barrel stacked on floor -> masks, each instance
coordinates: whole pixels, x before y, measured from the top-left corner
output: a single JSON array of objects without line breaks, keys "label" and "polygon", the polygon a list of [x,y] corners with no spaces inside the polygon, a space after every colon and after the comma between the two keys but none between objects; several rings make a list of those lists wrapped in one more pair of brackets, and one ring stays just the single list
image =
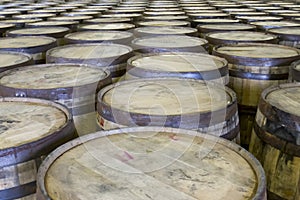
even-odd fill
[{"label": "barrel stacked on floor", "polygon": [[[15,97],[21,101],[27,101],[29,97],[49,100],[63,104],[74,122],[78,134],[88,134],[101,129],[119,129],[89,135],[60,148],[48,157],[40,171],[38,199],[67,199],[104,197],[117,199],[121,197],[162,199],[167,198],[178,199],[182,198],[229,199],[265,199],[265,176],[259,162],[235,144],[210,135],[219,136],[240,143],[240,122],[242,146],[247,147],[252,132],[251,151],[262,163],[266,171],[270,198],[299,199],[299,175],[298,150],[299,146],[298,111],[299,98],[292,98],[290,94],[299,92],[297,83],[280,86],[262,91],[270,86],[289,81],[299,82],[300,51],[296,49],[300,41],[299,6],[295,2],[268,1],[160,0],[95,0],[62,2],[58,0],[48,0],[39,2],[3,0],[0,4],[0,50],[6,50],[0,53],[0,95]],[[34,192],[34,178],[41,159],[56,147],[67,141],[71,137],[54,144],[45,144],[46,152],[37,150],[35,157],[28,158],[25,165],[19,162],[3,167],[4,173],[19,171],[12,179],[8,177],[3,181],[15,179],[4,190],[0,189],[0,199],[10,199],[22,197],[30,193],[16,193],[20,185],[33,184],[30,191]],[[183,145],[191,146],[177,162],[156,172],[150,172],[145,176],[130,177],[133,185],[124,184],[128,174],[106,169],[90,157],[87,152],[104,151],[99,158],[114,164],[113,166],[143,172],[139,167],[159,164],[173,156]],[[167,145],[168,141],[173,141],[171,148],[157,157],[132,155],[130,150],[143,149],[147,153],[155,152],[154,144]],[[127,145],[128,151],[112,155],[106,139],[110,141],[127,141],[129,145],[119,142],[115,145]],[[1,135],[6,136],[7,127],[12,128],[21,120],[8,120],[1,122]],[[38,114],[28,120],[47,128],[52,126]],[[199,132],[183,131],[187,134],[197,135],[196,142],[179,130],[161,127],[169,127],[195,130]],[[85,180],[92,186],[85,191],[78,189],[78,183]],[[64,174],[73,171],[78,182],[68,182]],[[98,177],[103,171],[115,179],[110,183]],[[200,143],[203,152],[211,152],[200,159],[195,149]],[[193,169],[201,164],[206,166],[201,172]],[[80,169],[93,170],[93,174],[81,173]],[[17,196],[2,196],[8,194],[8,187]],[[258,110],[253,131],[252,124],[258,104]],[[153,131],[160,134],[145,139]],[[136,126],[159,126],[161,131],[157,127],[141,128]],[[146,184],[147,190],[140,188],[140,184]],[[79,165],[73,160],[80,157]],[[51,113],[45,117],[51,121]],[[127,195],[128,190],[136,195]],[[134,133],[133,139],[126,137]],[[28,195],[24,200],[34,198]],[[284,101],[276,102],[275,97]],[[23,168],[29,171],[23,174]],[[262,92],[262,100],[258,103]],[[110,135],[105,139],[102,135]],[[90,147],[86,150],[81,146]]]}]

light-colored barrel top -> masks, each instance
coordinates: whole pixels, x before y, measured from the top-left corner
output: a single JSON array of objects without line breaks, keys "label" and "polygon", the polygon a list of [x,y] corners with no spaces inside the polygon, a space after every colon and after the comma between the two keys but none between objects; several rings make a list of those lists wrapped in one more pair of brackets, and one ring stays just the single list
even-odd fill
[{"label": "light-colored barrel top", "polygon": [[76,41],[111,41],[124,39],[128,39],[134,36],[133,35],[133,34],[129,32],[121,31],[86,31],[82,32],[79,32],[71,33],[65,36],[65,38]]},{"label": "light-colored barrel top", "polygon": [[200,32],[218,31],[235,31],[250,30],[254,30],[255,28],[255,26],[253,25],[238,23],[233,23],[231,24],[208,24],[200,25],[197,27]]},{"label": "light-colored barrel top", "polygon": [[155,36],[151,37],[151,36],[134,39],[131,44],[137,45],[142,47],[146,47],[171,48],[175,48],[194,47],[201,46],[207,44],[207,41],[203,39],[194,37],[187,36],[173,35],[170,35],[166,36]]},{"label": "light-colored barrel top", "polygon": [[57,21],[78,21],[90,19],[94,18],[91,16],[87,16],[83,15],[81,16],[64,16],[52,17],[48,18],[48,20]]},{"label": "light-colored barrel top", "polygon": [[138,22],[138,25],[141,26],[164,26],[162,27],[169,26],[188,26],[190,23],[188,21],[172,20],[157,20],[153,21],[150,21]]},{"label": "light-colored barrel top", "polygon": [[206,136],[195,132],[181,130],[181,132],[164,129],[148,128],[142,127],[135,129],[123,129],[107,132],[98,132],[84,137],[80,140],[62,146],[48,157],[39,170],[38,179],[39,188],[48,197],[43,199],[63,200],[84,199],[111,199],[120,200],[130,199],[134,200],[159,199],[165,200],[170,199],[178,200],[182,199],[191,200],[201,199],[214,200],[220,199],[224,200],[241,199],[262,199],[265,187],[265,176],[262,168],[252,155],[244,150],[238,150],[237,145],[210,136]]},{"label": "light-colored barrel top", "polygon": [[53,106],[48,103],[42,103],[38,101],[35,102],[30,100],[20,100],[16,99],[12,101],[10,100],[0,99],[0,149],[4,149],[17,146],[39,140],[44,137],[49,135],[58,130],[67,123],[67,119],[66,115],[63,111],[58,108]]},{"label": "light-colored barrel top", "polygon": [[169,78],[165,79],[138,79],[130,81],[125,81],[114,85],[107,91],[103,94],[99,94],[98,99],[114,108],[133,113],[149,114],[154,115],[177,115],[191,113],[198,113],[214,111],[225,108],[235,100],[227,90],[225,90],[226,86],[221,86],[211,85],[201,81],[189,79],[184,79]]},{"label": "light-colored barrel top", "polygon": [[13,16],[13,18],[18,19],[25,19],[40,18],[48,18],[56,16],[56,14],[50,13],[39,13],[34,14],[30,14],[18,15]]},{"label": "light-colored barrel top", "polygon": [[61,88],[81,86],[94,83],[100,81],[108,76],[107,72],[99,68],[92,67],[87,65],[67,64],[45,64],[43,65],[35,65],[22,67],[14,70],[7,71],[0,75],[0,84],[4,86],[15,88],[30,89],[44,89]]},{"label": "light-colored barrel top", "polygon": [[157,27],[142,27],[134,29],[135,35],[143,35],[141,34],[148,35],[186,35],[193,34],[197,33],[197,29],[193,28],[185,27],[162,27],[164,26],[160,27],[159,26]]},{"label": "light-colored barrel top", "polygon": [[266,29],[280,27],[294,27],[298,26],[299,28],[300,24],[287,21],[263,21],[261,22],[254,22],[250,23],[258,27],[259,28]]},{"label": "light-colored barrel top", "polygon": [[260,32],[250,31],[233,31],[229,32],[222,32],[210,33],[206,34],[206,39],[211,40],[214,44],[213,40],[233,41],[237,41],[237,42],[241,41],[245,41],[252,42],[252,41],[261,42],[275,40],[277,37],[274,35],[264,33]]},{"label": "light-colored barrel top", "polygon": [[296,36],[300,36],[300,27],[286,27],[282,28],[278,28],[270,29],[267,31],[274,34],[283,35],[287,35],[285,36],[291,35],[292,37],[292,35]]},{"label": "light-colored barrel top", "polygon": [[114,17],[116,18],[96,18],[88,20],[83,21],[86,23],[116,23],[129,22],[132,20],[129,18],[118,18]]},{"label": "light-colored barrel top", "polygon": [[52,34],[66,33],[70,30],[68,28],[64,27],[40,27],[36,28],[26,28],[20,29],[9,31],[10,34],[19,35],[35,35]]},{"label": "light-colored barrel top", "polygon": [[109,58],[122,56],[130,53],[133,49],[128,46],[116,44],[94,43],[92,44],[83,44],[67,45],[59,47],[54,48],[50,50],[47,52],[47,56],[49,56],[57,58],[80,59],[94,59]]},{"label": "light-colored barrel top", "polygon": [[[280,87],[279,86],[277,90],[272,90],[271,92],[267,94],[265,98],[267,102],[278,109],[279,109],[287,113],[293,114],[294,115],[300,117],[300,111],[299,113],[300,103],[300,84],[295,84],[294,87]],[[300,123],[298,122],[300,121],[296,122],[294,123]]]},{"label": "light-colored barrel top", "polygon": [[41,19],[4,19],[6,20],[2,20],[1,23],[5,23],[18,24],[25,24],[39,22],[43,20]]},{"label": "light-colored barrel top", "polygon": [[278,21],[283,19],[282,17],[274,16],[238,16],[235,18],[244,20],[249,21]]},{"label": "light-colored barrel top", "polygon": [[166,16],[143,16],[143,19],[148,20],[164,20],[162,21],[169,20],[188,20],[188,16],[183,15],[181,16],[175,16],[170,15]]},{"label": "light-colored barrel top", "polygon": [[28,54],[20,53],[10,52],[0,51],[0,61],[1,59],[0,65],[0,69],[6,67],[11,66],[18,65],[22,63],[25,63],[31,60],[31,56]]},{"label": "light-colored barrel top", "polygon": [[297,49],[293,48],[286,47],[281,45],[261,44],[249,43],[245,43],[247,44],[231,45],[226,45],[216,48],[216,50],[218,53],[227,55],[231,56],[235,56],[251,58],[286,58],[298,56],[300,55],[300,53]]},{"label": "light-colored barrel top", "polygon": [[13,49],[24,48],[35,47],[52,44],[52,43],[56,42],[56,39],[50,37],[40,36],[24,36],[20,37],[11,37],[1,38],[0,41],[0,49],[3,48],[8,48]]},{"label": "light-colored barrel top", "polygon": [[28,26],[31,26],[29,27],[34,26],[57,26],[68,25],[72,24],[76,25],[80,22],[72,21],[42,21],[40,22],[28,23]]},{"label": "light-colored barrel top", "polygon": [[0,29],[5,29],[12,28],[16,25],[12,24],[6,23],[1,23],[1,20],[0,23]]},{"label": "light-colored barrel top", "polygon": [[165,53],[145,55],[141,56],[137,56],[129,60],[128,64],[129,64],[135,67],[140,68],[147,70],[170,72],[198,72],[205,71],[214,70],[218,69],[227,65],[227,60],[217,57],[199,53],[182,53]]},{"label": "light-colored barrel top", "polygon": [[236,19],[225,19],[213,18],[211,19],[194,19],[193,22],[195,22],[205,24],[216,23],[214,24],[218,23],[222,24],[223,23],[237,23],[240,21]]},{"label": "light-colored barrel top", "polygon": [[106,23],[100,24],[100,23],[98,24],[84,25],[80,26],[80,29],[87,30],[117,30],[121,29],[119,30],[126,29],[131,29],[135,27],[135,25],[128,23],[112,23],[110,24]]}]

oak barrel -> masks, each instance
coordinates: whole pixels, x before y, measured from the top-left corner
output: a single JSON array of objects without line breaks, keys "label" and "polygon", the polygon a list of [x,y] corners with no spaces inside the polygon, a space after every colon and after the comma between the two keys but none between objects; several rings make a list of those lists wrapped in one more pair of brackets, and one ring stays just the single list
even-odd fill
[{"label": "oak barrel", "polygon": [[239,107],[241,134],[241,142],[243,146],[247,148],[249,144],[253,121],[255,116],[256,108],[262,91],[271,85],[283,83],[287,82],[290,64],[294,61],[300,59],[300,50],[294,48],[281,45],[257,43],[246,43],[242,44],[229,44],[217,47],[214,48],[213,53],[214,55],[225,58],[229,63],[229,74],[230,76],[229,85],[237,94]]},{"label": "oak barrel", "polygon": [[82,23],[87,24],[93,24],[106,23],[110,24],[111,23],[130,23],[131,21],[131,19],[129,18],[119,18],[113,17],[115,18],[97,18],[86,20]]},{"label": "oak barrel", "polygon": [[10,200],[29,196],[36,192],[36,177],[38,168],[43,158],[49,153],[57,147],[70,140],[76,137],[72,116],[66,107],[56,103],[44,100],[27,98],[0,98],[0,111],[1,125],[0,131],[1,135],[0,150],[0,171],[1,175],[0,182],[0,199],[6,200]]},{"label": "oak barrel", "polygon": [[55,200],[62,199],[66,200],[81,199],[112,199],[116,200],[125,199],[171,199],[178,200],[183,199],[190,200],[195,199],[218,200],[241,199],[266,200],[266,182],[264,172],[260,164],[250,153],[231,142],[205,134],[187,130],[156,127],[137,127],[99,132],[81,137],[60,147],[47,157],[40,168],[38,174],[38,200]]},{"label": "oak barrel", "polygon": [[100,23],[96,24],[91,24],[78,26],[78,30],[81,31],[124,31],[129,30],[135,28],[135,25],[130,23]]},{"label": "oak barrel", "polygon": [[26,27],[31,28],[48,27],[66,27],[68,28],[73,32],[77,31],[77,27],[79,23],[80,22],[74,21],[52,21],[48,20],[50,21],[44,21],[29,23],[26,24]]},{"label": "oak barrel", "polygon": [[16,26],[13,24],[3,23],[2,24],[0,20],[0,37],[5,37],[6,30],[7,31],[12,29]]},{"label": "oak barrel", "polygon": [[144,78],[119,82],[108,86],[99,91],[98,97],[97,108],[99,125],[105,130],[118,128],[126,126],[162,126],[189,129],[212,134],[232,140],[239,141],[239,129],[238,122],[237,105],[235,93],[230,89],[223,85],[210,82],[205,82],[201,80],[177,78],[172,77],[170,78]]},{"label": "oak barrel", "polygon": [[28,28],[18,29],[5,32],[7,33],[5,34],[9,37],[31,36],[46,36],[56,38],[57,42],[57,45],[64,45],[64,36],[70,32],[70,29],[66,27],[37,27],[35,28]]},{"label": "oak barrel", "polygon": [[273,28],[290,27],[300,27],[300,24],[295,22],[287,21],[264,21],[260,22],[255,22],[249,23],[256,26],[258,30],[263,31],[267,31],[269,29]]},{"label": "oak barrel", "polygon": [[188,27],[190,26],[190,22],[183,20],[151,20],[147,21],[140,21],[136,23],[137,25],[137,27],[166,27],[170,26],[183,27]]},{"label": "oak barrel", "polygon": [[296,61],[294,62],[293,62],[290,68],[289,79],[290,82],[300,82],[300,61]]},{"label": "oak barrel", "polygon": [[293,47],[299,48],[300,46],[300,27],[286,27],[284,28],[279,28],[269,29],[268,32],[272,34],[277,35],[279,39],[279,44],[280,44]]},{"label": "oak barrel", "polygon": [[[0,73],[0,96],[13,96],[30,97],[46,99],[61,103],[67,106],[75,117],[77,122],[76,127],[79,134],[84,134],[88,132],[92,132],[97,130],[95,110],[96,98],[96,93],[103,87],[111,83],[110,71],[103,71],[103,70],[93,66],[76,64],[45,64],[43,65],[36,65],[17,68]],[[93,125],[81,131],[84,125],[81,120],[87,120],[88,115]]]},{"label": "oak barrel", "polygon": [[188,27],[165,27],[161,26],[163,27],[143,27],[135,28],[133,31],[135,37],[151,36],[168,35],[181,35],[194,36],[198,36],[197,29]]},{"label": "oak barrel", "polygon": [[267,181],[268,199],[275,199],[296,200],[300,198],[300,128],[300,117],[299,113],[300,103],[300,87],[299,83],[292,83],[290,84],[281,84],[281,85],[268,88],[262,93],[258,107],[250,144],[250,150],[262,164],[266,173]]},{"label": "oak barrel", "polygon": [[127,70],[126,74],[125,79],[146,78],[165,77],[177,77],[198,79],[208,81],[212,81],[217,82],[221,84],[228,84],[229,79],[227,61],[224,59],[206,54],[196,53],[176,52],[178,53],[160,53],[144,54],[132,57],[127,61]]},{"label": "oak barrel", "polygon": [[48,50],[57,46],[57,43],[55,38],[42,36],[21,36],[23,37],[19,37],[13,38],[15,37],[9,37],[1,38],[0,41],[0,50],[8,51],[21,52],[27,53],[31,55],[33,59],[36,64],[45,62],[46,52]]},{"label": "oak barrel", "polygon": [[170,52],[187,52],[206,53],[207,46],[208,42],[204,39],[189,36],[179,35],[164,35],[162,36],[147,36],[139,38],[132,40],[131,45],[136,53],[149,53]]},{"label": "oak barrel", "polygon": [[17,52],[4,51],[0,51],[0,61],[1,59],[0,68],[0,72],[2,72],[6,70],[22,66],[30,65],[34,63],[33,62],[32,57],[28,54]]},{"label": "oak barrel", "polygon": [[116,81],[122,76],[126,73],[126,65],[127,59],[133,55],[133,51],[131,47],[124,45],[119,44],[97,43],[91,43],[87,44],[72,44],[54,48],[48,51],[46,57],[47,63],[71,63],[88,64],[96,66],[103,69],[108,69],[111,73],[113,80]]}]

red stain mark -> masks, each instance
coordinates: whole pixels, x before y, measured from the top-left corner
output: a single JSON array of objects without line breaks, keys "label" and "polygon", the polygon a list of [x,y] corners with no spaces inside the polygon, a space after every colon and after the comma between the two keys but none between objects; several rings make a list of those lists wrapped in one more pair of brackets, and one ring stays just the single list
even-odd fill
[{"label": "red stain mark", "polygon": [[104,119],[101,117],[99,122],[101,126],[104,126]]},{"label": "red stain mark", "polygon": [[116,155],[120,161],[125,162],[129,161],[130,160],[134,159],[133,156],[131,156],[128,152],[124,151],[122,155]]},{"label": "red stain mark", "polygon": [[134,159],[128,152],[124,151],[124,153],[128,159],[129,160]]},{"label": "red stain mark", "polygon": [[177,134],[173,134],[169,136],[172,140],[177,141],[178,139],[176,135]]}]

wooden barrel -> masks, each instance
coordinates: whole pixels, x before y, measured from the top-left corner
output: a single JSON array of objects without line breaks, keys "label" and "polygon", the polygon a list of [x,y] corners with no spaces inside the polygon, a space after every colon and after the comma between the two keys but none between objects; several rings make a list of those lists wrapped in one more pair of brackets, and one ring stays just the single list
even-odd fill
[{"label": "wooden barrel", "polygon": [[284,199],[295,200],[300,198],[300,178],[299,174],[300,168],[300,139],[299,135],[300,119],[299,111],[300,103],[300,85],[295,83],[293,84],[284,84],[277,86],[270,87],[263,92],[259,103],[250,144],[250,150],[262,164],[266,173],[267,181],[268,199]]},{"label": "wooden barrel", "polygon": [[94,11],[72,11],[70,12],[66,12],[59,14],[62,16],[87,16],[98,17],[102,14],[100,12]]},{"label": "wooden barrel", "polygon": [[197,26],[198,32],[199,32],[201,37],[205,37],[205,34],[213,32],[234,31],[251,31],[255,30],[256,27],[252,25],[239,23],[234,23],[230,24],[211,24],[199,25]]},{"label": "wooden barrel", "polygon": [[130,23],[97,23],[99,24],[94,24],[82,25],[78,26],[79,31],[126,31],[135,28],[135,25]]},{"label": "wooden barrel", "polygon": [[296,48],[300,47],[300,27],[287,27],[283,28],[279,28],[269,29],[268,31],[269,33],[277,35],[279,39],[279,44],[285,45],[287,46],[296,47]]},{"label": "wooden barrel", "polygon": [[123,31],[81,31],[83,32],[79,32],[71,33],[65,36],[65,42],[68,44],[89,43],[115,43],[120,44],[129,45],[133,38],[133,34],[129,32]]},{"label": "wooden barrel", "polygon": [[52,13],[58,15],[61,13],[66,12],[66,10],[62,9],[41,9],[37,10],[32,10],[27,12],[33,14],[37,14]]},{"label": "wooden barrel", "polygon": [[290,27],[300,27],[300,24],[289,21],[263,21],[261,22],[255,22],[251,23],[251,24],[256,26],[258,30],[266,32],[264,31],[267,31],[269,29],[273,28]]},{"label": "wooden barrel", "polygon": [[9,37],[31,36],[46,36],[56,38],[57,42],[57,45],[64,45],[64,36],[69,33],[70,33],[70,29],[66,27],[39,27],[37,28],[28,28],[12,30],[7,32],[6,35]]},{"label": "wooden barrel", "polygon": [[[96,93],[103,87],[111,83],[110,71],[104,71],[98,68],[86,65],[72,64],[47,64],[43,65],[37,65],[18,68],[0,73],[0,96],[16,96],[40,98],[55,101],[64,104],[71,110],[76,122],[76,129],[78,130],[78,134],[85,134],[89,132],[97,131],[95,108]],[[92,121],[88,123],[95,125],[81,130],[86,125],[81,121],[87,118]]]},{"label": "wooden barrel", "polygon": [[101,18],[129,18],[134,22],[138,21],[142,16],[142,14],[138,13],[119,13],[121,14],[115,13],[117,14],[103,14],[102,13]]},{"label": "wooden barrel", "polygon": [[60,16],[48,18],[49,21],[78,21],[79,23],[83,23],[84,20],[90,19],[94,18],[91,16],[87,16],[84,15],[80,16]]},{"label": "wooden barrel", "polygon": [[0,9],[0,14],[1,16],[5,16],[6,18],[10,18],[14,15],[17,15],[22,14],[20,12],[16,11],[7,11],[3,10],[1,11]]},{"label": "wooden barrel", "polygon": [[38,22],[28,23],[27,22],[26,27],[30,28],[34,28],[49,27],[66,27],[70,29],[72,31],[70,32],[75,32],[77,29],[77,25],[78,27],[79,22],[75,21],[40,21]]},{"label": "wooden barrel", "polygon": [[238,23],[241,21],[234,19],[217,19],[211,18],[213,19],[198,19],[192,20],[191,25],[193,27],[197,27],[198,25],[215,24],[227,24]]},{"label": "wooden barrel", "polygon": [[[226,140],[187,130],[153,127],[138,127],[116,130],[97,132],[72,141],[60,147],[45,159],[38,173],[38,200],[55,199],[62,199],[67,200],[84,198],[89,199],[96,199],[100,197],[104,199],[203,199],[210,200],[245,199],[266,200],[266,184],[264,172],[258,161],[249,153],[235,144]],[[88,184],[90,187],[81,187]]]},{"label": "wooden barrel", "polygon": [[150,20],[157,21],[168,21],[175,20],[179,21],[181,20],[186,21],[188,20],[188,16],[172,16],[168,15],[170,16],[143,16],[143,21],[152,21]]},{"label": "wooden barrel", "polygon": [[97,24],[102,23],[100,24],[107,23],[130,23],[131,21],[131,19],[129,18],[118,18],[114,17],[116,18],[97,18],[86,20],[85,19],[83,23],[86,24]]},{"label": "wooden barrel", "polygon": [[229,63],[229,72],[230,78],[229,85],[237,94],[239,107],[241,134],[241,142],[244,147],[247,148],[249,144],[253,121],[255,116],[256,108],[262,91],[271,85],[287,82],[289,69],[289,65],[294,61],[300,59],[300,50],[290,47],[272,44],[250,43],[246,43],[244,44],[238,44],[226,45],[214,48],[213,55],[225,58]]},{"label": "wooden barrel", "polygon": [[33,64],[33,62],[32,57],[28,54],[17,52],[4,51],[0,51],[0,61],[1,59],[0,68],[0,72],[2,72],[6,70],[22,66]]},{"label": "wooden barrel", "polygon": [[29,196],[36,192],[36,177],[38,168],[43,158],[49,153],[57,147],[70,140],[76,137],[72,116],[69,112],[67,108],[59,104],[44,100],[25,98],[0,98],[1,134],[1,140],[0,144],[1,148],[0,153],[1,158],[0,167],[1,178],[0,179],[0,198],[7,200],[17,199]]},{"label": "wooden barrel", "polygon": [[293,63],[292,64],[290,68],[289,79],[290,82],[300,82],[300,61],[296,61]]},{"label": "wooden barrel", "polygon": [[188,15],[191,20],[200,19],[205,19],[220,18],[228,18],[229,16],[229,14],[225,13],[189,13]]},{"label": "wooden barrel", "polygon": [[229,32],[225,31],[223,32],[218,32],[208,33],[205,35],[205,39],[209,42],[210,45],[210,49],[212,52],[212,48],[217,45],[227,44],[240,43],[271,43],[275,44],[279,41],[277,41],[277,36],[272,34],[265,33],[252,31],[231,31]]},{"label": "wooden barrel", "polygon": [[218,57],[205,54],[197,53],[183,53],[179,52],[177,53],[164,53],[144,54],[132,57],[128,60],[127,65],[127,71],[125,79],[146,78],[165,77],[177,77],[198,79],[208,81],[212,81],[217,82],[221,84],[228,84],[229,79],[228,74],[227,60]]},{"label": "wooden barrel", "polygon": [[184,27],[176,27],[178,26],[171,27],[167,27],[161,26],[163,27],[144,27],[136,28],[133,30],[135,37],[151,36],[170,35],[181,35],[194,36],[198,36],[198,30],[194,28]]},{"label": "wooden barrel", "polygon": [[45,61],[45,57],[46,51],[57,46],[57,42],[55,38],[42,36],[21,36],[23,37],[19,37],[13,38],[15,37],[9,37],[1,38],[0,41],[0,50],[9,51],[19,52],[23,52],[27,53],[31,55],[35,63],[44,63]]},{"label": "wooden barrel", "polygon": [[6,20],[1,20],[1,24],[2,23],[14,24],[15,26],[15,28],[24,28],[27,24],[31,23],[38,22],[42,21],[42,19],[4,19]]},{"label": "wooden barrel", "polygon": [[184,27],[188,27],[190,26],[190,22],[182,20],[153,20],[149,21],[141,21],[136,23],[138,27],[148,27],[146,26],[155,27],[168,27],[175,26]]},{"label": "wooden barrel", "polygon": [[236,20],[238,16],[249,16],[247,17],[254,16],[267,16],[268,14],[264,12],[231,12],[228,14],[232,17],[230,18],[235,18]]},{"label": "wooden barrel", "polygon": [[16,26],[13,24],[3,23],[2,24],[0,20],[0,37],[4,37],[6,32],[7,31],[14,28]]},{"label": "wooden barrel", "polygon": [[119,82],[104,88],[98,93],[98,101],[97,105],[98,117],[98,122],[101,128],[105,130],[119,128],[126,126],[130,127],[135,126],[160,126],[189,129],[212,134],[239,142],[239,131],[236,98],[235,93],[224,85],[193,79],[172,78],[160,78],[138,79]]},{"label": "wooden barrel", "polygon": [[133,48],[136,53],[148,53],[169,52],[194,52],[198,53],[202,52],[205,53],[207,48],[207,41],[203,39],[194,37],[177,35],[166,35],[164,36],[148,36],[134,39],[131,43]]},{"label": "wooden barrel", "polygon": [[127,60],[133,55],[133,49],[128,46],[119,44],[97,43],[91,43],[89,44],[75,44],[67,45],[51,49],[47,53],[46,57],[47,63],[83,63],[93,65],[99,67],[103,69],[108,69],[111,73],[114,82],[116,81],[126,73],[126,64]]},{"label": "wooden barrel", "polygon": [[278,16],[236,16],[235,18],[239,20],[244,23],[261,22],[265,22],[269,21],[272,22],[279,21],[283,20],[283,18]]},{"label": "wooden barrel", "polygon": [[15,15],[14,14],[13,19],[40,19],[47,20],[45,19],[50,18],[56,16],[56,14],[50,13],[43,13],[41,14],[29,14],[19,15]]}]

